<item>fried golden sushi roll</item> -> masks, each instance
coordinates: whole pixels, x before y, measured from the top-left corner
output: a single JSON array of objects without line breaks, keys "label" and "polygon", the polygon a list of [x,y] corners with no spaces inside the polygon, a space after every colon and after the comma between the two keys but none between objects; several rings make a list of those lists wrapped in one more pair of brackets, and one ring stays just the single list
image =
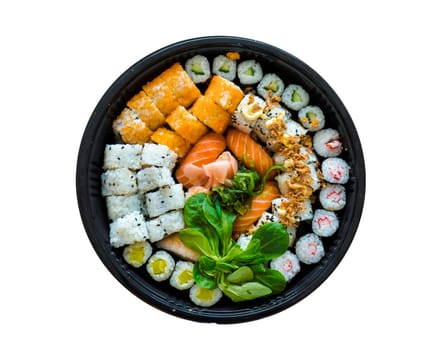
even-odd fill
[{"label": "fried golden sushi roll", "polygon": [[213,101],[210,97],[203,95],[197,99],[189,111],[196,117],[204,124],[217,133],[220,134],[224,133],[228,126],[231,121],[231,115],[226,111],[219,105]]},{"label": "fried golden sushi roll", "polygon": [[118,117],[114,120],[113,125],[113,129],[115,133],[120,136],[125,143],[132,144],[143,144],[149,141],[151,136],[153,132],[144,122],[135,111],[133,111],[125,107]]},{"label": "fried golden sushi roll", "polygon": [[220,76],[214,75],[211,80],[208,87],[205,92],[205,96],[211,99],[220,106],[227,112],[232,115],[243,98],[244,94],[240,87],[234,83]]},{"label": "fried golden sushi roll", "polygon": [[190,148],[190,143],[174,131],[168,129],[163,127],[156,129],[151,138],[152,141],[158,144],[161,144],[166,146],[177,154],[181,158],[186,155]]},{"label": "fried golden sushi roll", "polygon": [[165,117],[144,91],[140,91],[140,92],[132,97],[127,103],[127,107],[138,113],[139,116],[150,129],[154,131],[158,128],[163,125],[165,121]]},{"label": "fried golden sushi roll", "polygon": [[192,114],[188,111],[182,106],[178,106],[166,119],[167,124],[175,131],[186,140],[192,144],[196,143],[208,130],[206,126],[201,122]]}]

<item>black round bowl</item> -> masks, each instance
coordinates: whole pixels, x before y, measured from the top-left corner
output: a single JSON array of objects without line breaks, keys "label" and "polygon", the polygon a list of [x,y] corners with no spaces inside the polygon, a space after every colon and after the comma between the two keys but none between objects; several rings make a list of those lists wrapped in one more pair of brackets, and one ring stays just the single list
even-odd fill
[{"label": "black round bowl", "polygon": [[[265,317],[281,311],[295,304],[310,294],[329,277],[346,253],[355,235],[360,219],[363,207],[365,191],[365,167],[360,141],[354,125],[344,105],[329,85],[311,68],[294,56],[276,47],[254,40],[237,37],[216,36],[196,38],[175,43],[146,56],[123,73],[104,94],[92,114],[81,141],[78,157],[76,180],[78,203],[81,216],[87,234],[98,256],[116,279],[130,291],[147,303],[165,312],[187,319],[201,322],[234,323],[250,321]],[[211,308],[198,307],[189,300],[188,293],[175,290],[165,283],[153,282],[144,269],[134,269],[125,263],[120,253],[113,249],[109,242],[109,226],[104,199],[101,195],[101,180],[104,147],[108,143],[112,143],[114,139],[111,124],[130,98],[140,90],[144,84],[176,62],[184,63],[186,59],[196,54],[201,54],[210,58],[230,51],[238,51],[243,59],[254,58],[260,62],[265,72],[275,72],[287,83],[299,83],[309,92],[312,104],[320,106],[326,115],[327,127],[337,128],[341,134],[345,149],[342,157],[348,161],[351,167],[351,178],[346,186],[347,194],[347,206],[339,213],[341,220],[340,227],[335,235],[324,241],[326,256],[317,264],[303,267],[301,271],[280,295],[248,302],[234,303],[225,298]]]}]

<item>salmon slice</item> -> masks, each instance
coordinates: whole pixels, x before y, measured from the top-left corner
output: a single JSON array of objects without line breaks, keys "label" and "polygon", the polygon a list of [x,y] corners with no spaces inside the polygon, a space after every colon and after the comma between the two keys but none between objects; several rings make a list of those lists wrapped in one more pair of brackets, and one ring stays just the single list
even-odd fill
[{"label": "salmon slice", "polygon": [[244,163],[245,166],[251,169],[255,169],[262,177],[273,164],[273,160],[264,149],[247,134],[237,129],[231,128],[227,130],[226,140],[228,147],[235,156]]},{"label": "salmon slice", "polygon": [[186,188],[199,185],[200,186],[204,185],[207,182],[208,178],[201,166],[211,163],[216,160],[219,155],[224,151],[226,144],[224,137],[215,133],[209,133],[204,136],[195,144],[181,163],[175,174],[177,180]]},{"label": "salmon slice", "polygon": [[164,238],[156,243],[157,248],[163,249],[170,252],[183,259],[196,262],[200,256],[200,254],[188,247],[182,242],[180,238],[179,233],[174,233]]},{"label": "salmon slice", "polygon": [[247,213],[243,215],[238,217],[235,221],[233,227],[233,232],[236,234],[242,233],[247,231],[247,229],[261,217],[261,215],[271,207],[272,200],[280,196],[280,192],[275,182],[271,181],[267,181],[264,188],[263,192],[258,195],[253,197],[252,200],[251,207]]}]

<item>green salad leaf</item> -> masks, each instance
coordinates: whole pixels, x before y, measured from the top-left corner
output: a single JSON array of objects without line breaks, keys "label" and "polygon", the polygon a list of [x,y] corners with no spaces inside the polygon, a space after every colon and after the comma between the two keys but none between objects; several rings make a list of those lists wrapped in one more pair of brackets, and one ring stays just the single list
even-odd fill
[{"label": "green salad leaf", "polygon": [[188,198],[184,208],[186,228],[180,231],[180,237],[184,244],[202,254],[194,266],[193,275],[195,282],[202,287],[209,289],[220,288],[224,294],[236,302],[250,300],[281,292],[287,285],[282,273],[265,267],[265,263],[281,255],[287,250],[289,242],[289,236],[284,226],[279,223],[268,223],[257,229],[246,249],[242,249],[232,237],[232,227],[237,215],[224,207],[219,200],[210,195],[203,193],[198,193]]}]

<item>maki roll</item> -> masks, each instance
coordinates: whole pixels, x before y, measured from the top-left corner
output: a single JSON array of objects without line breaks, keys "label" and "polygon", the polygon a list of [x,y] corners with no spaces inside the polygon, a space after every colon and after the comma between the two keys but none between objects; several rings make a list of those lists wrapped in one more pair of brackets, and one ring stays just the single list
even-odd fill
[{"label": "maki roll", "polygon": [[266,99],[269,93],[270,97],[276,96],[280,96],[284,90],[284,85],[283,81],[280,77],[273,73],[265,74],[260,82],[257,87],[257,93],[261,96]]},{"label": "maki roll", "polygon": [[349,178],[349,166],[346,161],[340,158],[336,157],[325,158],[321,165],[321,168],[323,176],[326,181],[331,183],[344,184],[348,182]]},{"label": "maki roll", "polygon": [[303,126],[310,131],[317,131],[321,129],[325,126],[325,117],[322,111],[319,107],[315,106],[307,106],[299,110],[298,117]]},{"label": "maki roll", "polygon": [[346,192],[344,186],[337,184],[329,184],[320,191],[319,195],[319,199],[321,204],[324,209],[328,210],[335,211],[343,209],[346,203]]},{"label": "maki roll", "polygon": [[195,304],[199,306],[207,307],[212,306],[218,302],[222,298],[223,294],[221,290],[217,288],[213,289],[206,289],[202,287],[195,283],[190,290],[189,294],[191,301]]},{"label": "maki roll", "polygon": [[339,226],[339,220],[334,212],[321,209],[317,209],[314,214],[312,222],[312,229],[314,233],[321,237],[328,237],[333,235],[337,230]]},{"label": "maki roll", "polygon": [[328,129],[323,129],[316,132],[313,137],[313,146],[316,153],[323,157],[334,157],[339,156],[342,152],[342,142],[341,142],[339,133],[336,129],[326,128]]},{"label": "maki roll", "polygon": [[175,262],[171,255],[165,251],[160,250],[151,256],[146,265],[146,269],[150,276],[156,281],[160,282],[169,279],[173,271],[175,266]]},{"label": "maki roll", "polygon": [[197,84],[206,82],[209,78],[211,74],[209,60],[204,56],[200,55],[196,55],[186,61],[185,66],[186,71],[191,78],[193,82]]},{"label": "maki roll", "polygon": [[145,222],[143,214],[137,211],[135,211],[125,216],[114,221],[110,225],[110,243],[114,248],[118,248],[126,245],[131,244],[145,240],[148,238],[148,231]]},{"label": "maki roll", "polygon": [[142,241],[126,246],[123,251],[123,257],[126,262],[132,266],[138,268],[145,264],[149,258],[152,254],[152,247],[148,241]]},{"label": "maki roll", "polygon": [[237,71],[236,65],[236,61],[227,57],[228,56],[222,55],[218,55],[220,56],[215,57],[213,61],[212,69],[212,73],[216,75],[218,75],[226,79],[231,81],[235,79]]},{"label": "maki roll", "polygon": [[194,264],[190,262],[182,261],[181,260],[176,263],[175,268],[169,280],[170,285],[175,288],[179,290],[185,290],[190,288],[194,285],[193,270]]},{"label": "maki roll", "polygon": [[251,85],[260,82],[263,76],[263,71],[261,65],[257,61],[253,60],[248,60],[241,62],[238,66],[237,71],[237,75],[239,80],[241,84],[246,85]]},{"label": "maki roll", "polygon": [[287,282],[291,280],[301,270],[300,266],[299,261],[296,255],[291,252],[292,251],[287,250],[286,252],[277,258],[272,260],[270,264],[271,269],[279,271],[284,277]]},{"label": "maki roll", "polygon": [[[263,121],[262,125],[264,125],[263,112],[266,107],[266,103],[261,97],[251,94],[247,94],[240,102],[235,112],[231,118],[231,125],[243,132],[249,134],[257,122]],[[268,132],[269,133],[265,126],[261,131],[255,133],[262,136]]]},{"label": "maki roll", "polygon": [[285,89],[282,94],[282,101],[286,106],[292,110],[297,111],[302,108],[306,106],[309,102],[309,94],[299,85],[293,84],[289,84]]},{"label": "maki roll", "polygon": [[297,257],[302,263],[307,264],[314,264],[320,261],[325,254],[325,252],[322,241],[317,235],[313,233],[309,233],[299,238],[296,244],[296,253]]}]

